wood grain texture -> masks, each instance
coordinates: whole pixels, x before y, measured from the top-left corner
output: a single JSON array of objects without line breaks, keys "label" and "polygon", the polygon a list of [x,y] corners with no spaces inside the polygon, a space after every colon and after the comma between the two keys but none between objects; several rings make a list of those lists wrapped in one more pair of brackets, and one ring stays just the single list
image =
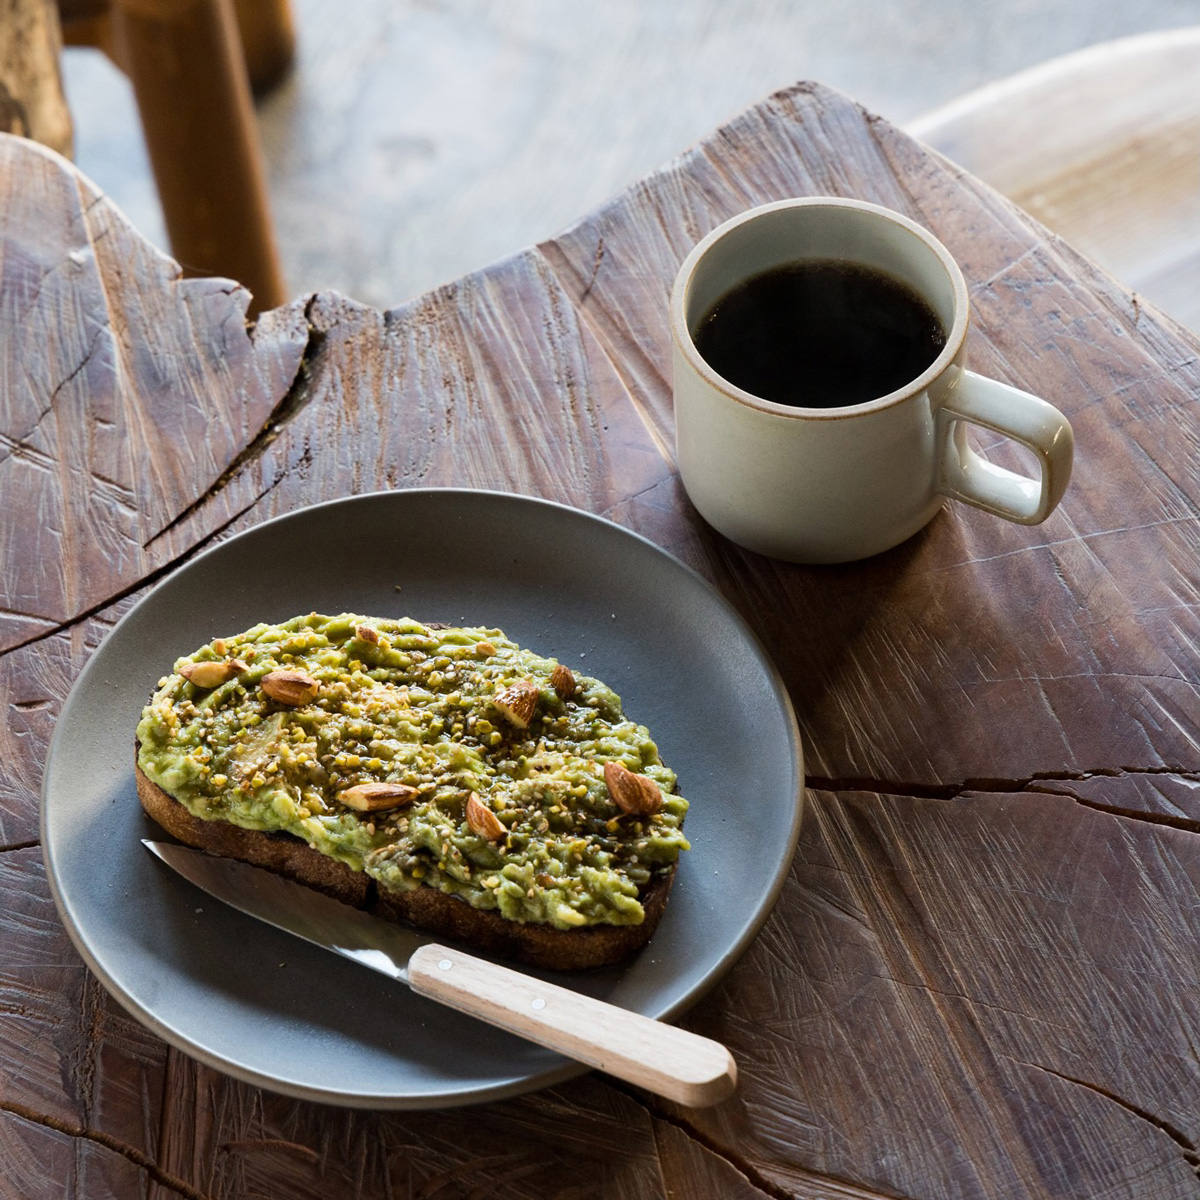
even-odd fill
[{"label": "wood grain texture", "polygon": [[[1195,1195],[1200,1134],[1195,1036],[1199,1011],[1189,982],[1200,962],[1193,934],[1200,848],[1193,834],[1114,816],[1038,793],[966,794],[951,800],[814,791],[796,865],[776,912],[736,973],[723,986],[697,1029],[741,1048],[742,1086],[735,1102],[690,1119],[717,1144],[734,1144],[784,1189],[793,1165],[851,1177],[906,1196]],[[777,1121],[756,1119],[787,1096],[786,1116]],[[1071,1183],[1057,1173],[1072,1163]]]},{"label": "wood grain texture", "polygon": [[[0,431],[0,586],[5,587],[0,702],[0,1122],[15,1146],[71,1139],[79,1157],[105,1151],[145,1194],[339,1196],[982,1198],[1195,1196],[1200,1186],[1200,1037],[1195,930],[1200,869],[1200,765],[1195,744],[1199,491],[1195,451],[1200,359],[1196,342],[990,191],[840,96],[803,84],[766,102],[557,239],[386,313],[328,294],[302,298],[245,329],[245,294],[222,281],[182,281],[67,164],[15,139],[0,139]],[[104,998],[58,927],[38,859],[35,789],[53,721],[82,662],[141,588],[212,540],[307,503],[370,490],[432,484],[501,487],[575,504],[638,530],[700,570],[741,610],[783,670],[802,722],[814,791],[795,866],[765,931],[727,980],[688,1015],[687,1027],[730,1045],[739,1063],[739,1094],[710,1112],[690,1113],[594,1077],[519,1100],[451,1114],[355,1114],[284,1099],[232,1081],[165,1048]],[[691,512],[674,472],[664,304],[676,267],[694,239],[740,207],[779,196],[829,191],[879,200],[929,225],[961,260],[973,294],[972,364],[1061,404],[1076,425],[1077,476],[1060,511],[1033,530],[951,507],[910,543],[865,564],[817,568],[777,564],[732,547]],[[65,1167],[54,1167],[41,1194],[61,1196]]]},{"label": "wood grain texture", "polygon": [[[140,1192],[125,1184],[111,1193],[115,1196],[142,1194],[145,1171],[157,1178],[154,1162],[161,1130],[161,1107],[167,1047],[122,1011],[87,970],[71,946],[50,898],[37,846],[0,853],[0,894],[5,898],[0,931],[0,1117],[0,1196],[108,1195],[75,1175],[93,1161],[96,1170],[139,1181]],[[31,1177],[29,1162],[41,1163],[45,1192],[21,1184]]]},{"label": "wood grain texture", "polygon": [[195,1200],[196,1195],[189,1187],[180,1192],[160,1179],[144,1160],[129,1157],[104,1139],[96,1140],[69,1127],[61,1128],[44,1124],[34,1116],[5,1110],[0,1105],[0,1188],[5,1196],[53,1195],[68,1200],[124,1200],[147,1195],[153,1185],[158,1200]]},{"label": "wood grain texture", "polygon": [[36,801],[49,742],[62,703],[83,666],[117,620],[132,604],[132,597],[89,619],[75,622],[64,629],[0,655],[0,703],[4,716],[0,731],[0,850],[34,843],[38,836],[38,813]]},{"label": "wood grain texture", "polygon": [[[633,1200],[704,1195],[705,1180],[721,1180],[739,1198],[771,1195],[750,1184],[735,1167],[694,1141],[687,1149],[678,1145],[670,1123],[656,1119],[634,1099],[594,1078],[512,1101],[476,1109],[420,1114],[361,1114],[283,1099],[227,1080],[174,1052],[171,1059],[171,1140],[165,1144],[161,1165],[193,1176],[206,1195],[280,1194],[300,1200],[347,1200],[358,1196],[553,1197],[565,1200],[602,1196]],[[673,1144],[667,1153],[659,1149],[660,1135]]]},{"label": "wood grain texture", "polygon": [[0,489],[20,502],[5,505],[0,520],[0,649],[18,645],[102,605],[171,561],[170,525],[254,443],[291,387],[308,340],[302,310],[285,310],[250,331],[244,323],[248,294],[228,280],[182,280],[178,266],[148,245],[101,194],[54,156],[5,137],[0,202],[6,230],[27,229],[28,239],[4,241],[0,259],[0,327],[7,331],[0,366]]}]

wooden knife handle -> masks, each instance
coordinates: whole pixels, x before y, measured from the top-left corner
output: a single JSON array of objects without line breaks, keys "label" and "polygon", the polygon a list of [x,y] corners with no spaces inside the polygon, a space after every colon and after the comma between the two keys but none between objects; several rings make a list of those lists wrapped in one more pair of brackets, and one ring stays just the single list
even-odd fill
[{"label": "wooden knife handle", "polygon": [[408,966],[409,985],[418,993],[684,1105],[694,1107],[712,1105],[731,1095],[736,1085],[736,1065],[728,1049],[720,1043],[449,948],[435,944],[422,947],[411,956]]}]

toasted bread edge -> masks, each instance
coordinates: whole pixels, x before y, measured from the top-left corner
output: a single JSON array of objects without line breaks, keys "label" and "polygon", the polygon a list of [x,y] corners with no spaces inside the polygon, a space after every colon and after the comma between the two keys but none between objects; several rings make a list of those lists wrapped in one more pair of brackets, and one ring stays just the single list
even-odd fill
[{"label": "toasted bread edge", "polygon": [[150,779],[135,765],[137,792],[144,811],[168,833],[190,846],[258,866],[320,891],[340,901],[437,936],[451,938],[485,952],[554,970],[574,970],[608,965],[624,959],[647,944],[664,912],[676,869],[656,878],[640,895],[646,917],[640,925],[597,926],[568,930],[510,920],[493,911],[475,909],[457,897],[424,886],[404,893],[386,889],[370,877],[288,835],[249,830],[226,822],[199,819]]}]

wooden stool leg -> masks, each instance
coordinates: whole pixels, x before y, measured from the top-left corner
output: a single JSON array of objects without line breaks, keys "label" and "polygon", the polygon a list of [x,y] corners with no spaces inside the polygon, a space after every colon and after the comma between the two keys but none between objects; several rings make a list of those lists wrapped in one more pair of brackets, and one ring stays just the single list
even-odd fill
[{"label": "wooden stool leg", "polygon": [[72,150],[72,126],[63,91],[60,68],[61,35],[57,10],[52,0],[0,0],[0,130],[37,140],[70,158]]},{"label": "wooden stool leg", "polygon": [[281,305],[287,300],[270,219],[263,165],[246,69],[231,0],[112,0],[112,15],[115,46],[133,85],[173,251],[188,275],[227,275],[244,284],[252,293],[251,314]]},{"label": "wooden stool leg", "polygon": [[234,0],[235,12],[251,87],[256,95],[266,92],[283,79],[294,61],[296,39],[289,0]]}]

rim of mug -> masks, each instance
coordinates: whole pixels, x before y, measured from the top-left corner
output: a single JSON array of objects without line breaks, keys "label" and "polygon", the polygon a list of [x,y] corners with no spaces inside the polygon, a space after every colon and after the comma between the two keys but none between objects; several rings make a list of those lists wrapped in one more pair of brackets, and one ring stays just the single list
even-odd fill
[{"label": "rim of mug", "polygon": [[[955,361],[965,339],[969,322],[969,297],[963,272],[949,251],[930,231],[899,212],[870,202],[844,197],[818,196],[791,198],[753,207],[725,221],[696,243],[680,267],[672,291],[669,308],[672,338],[697,373],[716,390],[746,406],[776,415],[798,419],[839,420],[889,408],[922,392]],[[686,320],[685,302],[688,286],[700,260],[712,246],[739,227],[767,213],[785,209],[812,207],[846,208],[876,215],[904,229],[923,243],[938,259],[947,273],[954,295],[954,319],[942,350],[926,370],[900,389],[860,404],[831,408],[808,408],[769,401],[738,387],[715,371],[698,352]]]}]

